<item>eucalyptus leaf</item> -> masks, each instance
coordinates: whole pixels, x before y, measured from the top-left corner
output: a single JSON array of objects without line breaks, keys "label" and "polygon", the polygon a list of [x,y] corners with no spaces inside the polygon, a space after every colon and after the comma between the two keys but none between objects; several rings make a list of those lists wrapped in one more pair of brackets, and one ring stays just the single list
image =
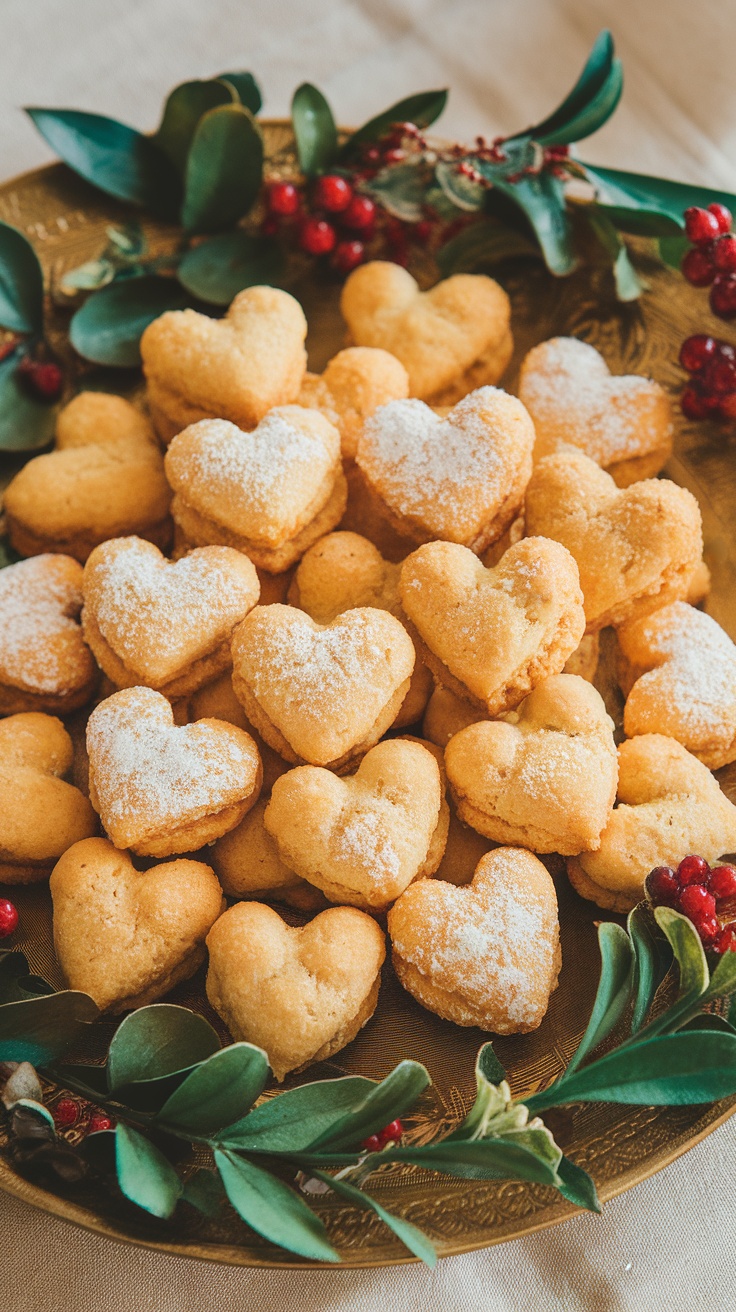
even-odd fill
[{"label": "eucalyptus leaf", "polygon": [[5,222],[0,222],[0,326],[17,333],[40,335],[43,328],[43,273],[34,248],[22,232]]},{"label": "eucalyptus leaf", "polygon": [[107,1064],[108,1088],[113,1092],[136,1081],[151,1080],[176,1073],[206,1059],[220,1049],[220,1041],[215,1031],[204,1018],[186,1008],[165,1003],[159,1003],[140,1008],[126,1016],[118,1027],[110,1045]]},{"label": "eucalyptus leaf", "polygon": [[536,140],[553,139],[556,132],[564,129],[566,125],[583,111],[598,94],[610,76],[614,60],[614,43],[610,30],[602,30],[595,41],[585,65],[575,85],[558,107],[545,119],[526,132]]},{"label": "eucalyptus leaf", "polygon": [[[655,209],[639,208],[635,209],[595,202],[592,208],[605,215],[618,230],[628,234],[649,237],[676,237],[681,230],[677,222],[669,216]],[[689,247],[689,243],[685,243],[685,248]]]},{"label": "eucalyptus leaf", "polygon": [[458,166],[462,160],[440,160],[435,167],[435,178],[447,198],[458,208],[467,212],[476,212],[482,208],[487,188],[482,183],[460,173]]},{"label": "eucalyptus leaf", "polygon": [[598,131],[612,115],[620,100],[623,89],[623,69],[619,59],[613,59],[609,73],[599,89],[584,106],[563,125],[557,128],[549,129],[533,137],[542,145],[548,146],[569,144],[582,140]]},{"label": "eucalyptus leaf", "polygon": [[397,1161],[420,1166],[440,1172],[471,1179],[493,1179],[502,1178],[532,1181],[557,1187],[558,1179],[556,1168],[543,1156],[539,1156],[524,1145],[514,1142],[512,1136],[504,1137],[432,1143],[415,1147],[410,1146],[384,1150],[380,1155],[381,1162]]},{"label": "eucalyptus leaf", "polygon": [[612,922],[604,922],[599,926],[598,937],[601,956],[601,970],[597,992],[590,1018],[585,1033],[562,1078],[564,1082],[581,1063],[612,1031],[626,1008],[632,993],[634,955],[632,945],[628,935],[620,926]]},{"label": "eucalyptus leaf", "polygon": [[661,906],[656,908],[654,913],[656,921],[666,936],[673,950],[679,969],[679,997],[704,994],[708,986],[710,978],[707,962],[701,939],[692,922],[682,914],[669,907]]},{"label": "eucalyptus leaf", "polygon": [[59,405],[37,398],[27,387],[17,371],[23,352],[15,352],[0,363],[0,452],[31,452],[40,450],[51,442],[54,434]]},{"label": "eucalyptus leaf", "polygon": [[487,1042],[479,1049],[476,1060],[476,1081],[478,1082],[482,1079],[492,1084],[498,1084],[507,1078],[505,1069],[495,1052],[492,1042]]},{"label": "eucalyptus leaf", "polygon": [[728,951],[721,955],[711,977],[705,998],[715,998],[728,996],[736,992],[736,952]]},{"label": "eucalyptus leaf", "polygon": [[163,217],[174,219],[179,206],[181,186],[173,165],[151,138],[128,126],[105,116],[84,111],[28,107],[26,111],[43,137],[67,165],[83,178],[111,196],[152,210]]},{"label": "eucalyptus leaf", "polygon": [[419,222],[423,216],[428,184],[426,166],[420,161],[410,161],[381,170],[364,189],[381,203],[384,209],[394,216],[406,222],[413,223]]},{"label": "eucalyptus leaf", "polygon": [[242,1219],[254,1230],[269,1241],[301,1256],[318,1261],[340,1262],[339,1255],[329,1242],[323,1223],[288,1185],[247,1160],[228,1151],[216,1150],[215,1161],[229,1200]]},{"label": "eucalyptus leaf", "polygon": [[220,1176],[215,1171],[205,1168],[198,1168],[184,1183],[182,1195],[182,1200],[188,1203],[210,1219],[218,1218],[226,1197]]},{"label": "eucalyptus leaf", "polygon": [[657,213],[673,219],[681,233],[684,229],[684,210],[691,206],[707,207],[710,203],[720,202],[732,210],[736,209],[736,195],[727,192],[675,182],[666,179],[600,167],[584,163],[583,167],[588,179],[596,188],[600,202],[625,209],[644,210]]},{"label": "eucalyptus leaf", "polygon": [[182,1182],[170,1163],[160,1150],[141,1134],[121,1122],[116,1129],[116,1171],[120,1189],[129,1200],[153,1215],[163,1219],[171,1216],[182,1193]]},{"label": "eucalyptus leaf", "polygon": [[482,1134],[495,1105],[505,1103],[498,1086],[507,1079],[505,1070],[495,1053],[492,1042],[488,1042],[481,1047],[477,1055],[475,1070],[477,1092],[473,1105],[464,1120],[445,1140],[466,1139]]},{"label": "eucalyptus leaf", "polygon": [[504,259],[522,256],[540,257],[540,248],[525,236],[493,219],[486,219],[469,225],[439,249],[436,258],[443,276],[447,277],[458,272],[480,272],[488,269]]},{"label": "eucalyptus leaf", "polygon": [[303,83],[296,90],[292,98],[291,115],[300,168],[307,177],[312,177],[326,170],[333,162],[337,154],[338,136],[336,124],[329,104],[319,89],[309,83]]},{"label": "eucalyptus leaf", "polygon": [[658,987],[667,973],[673,960],[673,954],[669,941],[654,932],[654,923],[651,911],[640,903],[629,914],[627,926],[634,950],[635,960],[634,1002],[631,1026],[632,1035],[637,1033],[645,1022]]},{"label": "eucalyptus leaf", "polygon": [[215,305],[228,305],[239,291],[254,285],[275,285],[283,272],[284,259],[281,247],[272,239],[254,236],[240,230],[212,237],[188,250],[179,264],[177,275],[183,286],[197,298]]},{"label": "eucalyptus leaf", "polygon": [[557,1187],[562,1196],[579,1207],[598,1213],[602,1211],[594,1181],[588,1173],[582,1168],[563,1155],[557,1169],[561,1182]]},{"label": "eucalyptus leaf", "polygon": [[403,1060],[379,1083],[370,1082],[371,1088],[338,1120],[316,1137],[310,1144],[312,1151],[328,1145],[331,1151],[356,1145],[394,1119],[403,1115],[412,1107],[420,1095],[431,1083],[431,1078],[425,1067],[416,1061]]},{"label": "eucalyptus leaf", "polygon": [[410,122],[420,128],[426,128],[436,121],[442,113],[447,101],[448,91],[444,89],[414,94],[398,102],[385,111],[371,119],[353,134],[342,148],[340,153],[343,158],[351,158],[363,146],[377,140],[388,133],[396,123]]},{"label": "eucalyptus leaf", "polygon": [[240,101],[255,117],[262,107],[262,97],[259,86],[252,74],[246,71],[239,72],[228,72],[219,74],[218,79],[228,82],[234,89]]},{"label": "eucalyptus leaf", "polygon": [[8,1003],[0,1007],[0,1061],[28,1061],[35,1066],[42,1065],[61,1055],[78,1037],[84,1026],[97,1018],[99,1011],[91,997],[81,992],[66,990],[46,995]]},{"label": "eucalyptus leaf", "polygon": [[365,1077],[349,1076],[344,1078],[311,1082],[288,1090],[268,1099],[243,1118],[223,1129],[219,1137],[227,1146],[262,1152],[302,1152],[319,1140],[320,1136],[364,1103],[369,1094],[376,1088],[375,1082]]},{"label": "eucalyptus leaf", "polygon": [[152,138],[171,161],[179,173],[183,177],[188,153],[199,121],[206,112],[221,105],[232,103],[238,98],[234,87],[225,81],[213,79],[207,81],[197,80],[183,83],[174,88],[167,98],[160,126]]},{"label": "eucalyptus leaf", "polygon": [[269,1067],[267,1054],[260,1048],[248,1043],[240,1042],[220,1050],[201,1062],[170,1096],[161,1109],[157,1118],[164,1128],[201,1136],[211,1135],[244,1115],[263,1090],[268,1076]]},{"label": "eucalyptus leaf", "polygon": [[615,226],[606,213],[599,206],[589,205],[583,211],[590,226],[611,261],[618,300],[625,303],[638,299],[643,293],[646,286],[639,277],[631,261],[627,247],[619,236]]},{"label": "eucalyptus leaf", "polygon": [[361,1189],[343,1179],[337,1179],[327,1173],[316,1170],[314,1176],[327,1183],[335,1193],[356,1205],[372,1211],[389,1227],[411,1253],[432,1269],[436,1265],[437,1255],[434,1247],[426,1235],[409,1221],[390,1212]]},{"label": "eucalyptus leaf", "polygon": [[134,367],[140,364],[139,340],[148,324],[168,310],[185,308],[191,299],[175,279],[160,276],[147,275],[113,283],[92,294],[74,315],[69,328],[70,340],[76,351],[85,358],[99,364],[121,367]]},{"label": "eucalyptus leaf", "polygon": [[189,232],[208,232],[229,227],[247,213],[258,196],[262,179],[264,150],[262,133],[250,111],[240,103],[217,107],[204,114],[197,126],[186,163],[185,192],[181,215],[181,223]]},{"label": "eucalyptus leaf", "polygon": [[574,249],[572,227],[566,205],[563,183],[550,173],[544,172],[535,175],[525,175],[515,182],[496,180],[494,187],[521,209],[531,225],[541,248],[548,270],[557,276],[565,276],[574,270],[578,262]]}]

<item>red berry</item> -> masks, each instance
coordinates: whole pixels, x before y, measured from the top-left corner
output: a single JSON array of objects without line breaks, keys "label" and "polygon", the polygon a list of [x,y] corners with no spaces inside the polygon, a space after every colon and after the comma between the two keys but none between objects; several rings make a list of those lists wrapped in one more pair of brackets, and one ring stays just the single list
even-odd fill
[{"label": "red berry", "polygon": [[730,951],[736,951],[736,922],[731,922],[723,928],[717,936],[713,945],[714,951],[720,954]]},{"label": "red berry", "polygon": [[382,1146],[380,1138],[378,1134],[372,1134],[362,1141],[361,1146],[368,1152],[374,1152],[379,1151]]},{"label": "red berry", "polygon": [[699,855],[688,855],[679,864],[677,871],[678,878],[681,885],[698,884],[705,885],[710,869],[709,864]]},{"label": "red berry", "polygon": [[275,182],[268,187],[267,202],[271,214],[282,216],[292,216],[298,211],[300,203],[299,193],[295,185],[289,182]]},{"label": "red berry", "polygon": [[348,274],[363,261],[365,253],[365,247],[362,241],[356,240],[340,241],[335,249],[332,259],[333,267],[342,274]]},{"label": "red berry", "polygon": [[719,237],[712,243],[709,249],[710,258],[718,271],[730,272],[736,269],[736,235],[728,234]]},{"label": "red berry", "polygon": [[713,282],[709,297],[710,306],[714,314],[726,320],[736,318],[736,273],[718,273]]},{"label": "red berry", "polygon": [[695,286],[700,287],[708,286],[713,282],[715,275],[715,270],[710,256],[706,251],[696,247],[687,251],[681,262],[681,271],[686,280]]},{"label": "red berry", "polygon": [[710,946],[715,940],[720,930],[720,923],[715,915],[705,915],[692,921],[705,947]]},{"label": "red berry", "polygon": [[18,924],[19,918],[17,910],[14,904],[8,899],[4,898],[0,898],[0,939],[8,937],[14,932]]},{"label": "red berry", "polygon": [[353,189],[349,182],[341,176],[328,174],[318,179],[314,188],[314,201],[318,207],[332,213],[342,212],[347,208],[353,197]]},{"label": "red berry", "polygon": [[432,235],[434,226],[430,219],[422,219],[413,227],[412,234],[416,240],[423,244],[427,242]]},{"label": "red berry", "polygon": [[708,210],[716,219],[718,223],[720,233],[726,233],[730,232],[732,221],[732,215],[730,210],[724,205],[718,202],[714,202],[708,205]]},{"label": "red berry", "polygon": [[304,251],[313,255],[320,255],[328,253],[334,249],[336,242],[336,233],[334,227],[326,220],[315,217],[311,217],[306,219],[300,231],[299,244]]},{"label": "red berry", "polygon": [[716,908],[715,898],[707,889],[700,884],[688,884],[682,891],[679,898],[679,910],[695,922],[699,922],[705,918],[714,916]]},{"label": "red berry", "polygon": [[18,371],[32,391],[43,400],[53,401],[59,397],[63,388],[63,375],[59,366],[54,362],[36,361],[26,354],[20,362]]},{"label": "red berry", "polygon": [[96,1133],[112,1129],[114,1124],[113,1120],[106,1114],[102,1112],[94,1112],[90,1118],[88,1129],[88,1133]]},{"label": "red berry", "polygon": [[719,396],[736,390],[736,361],[718,356],[705,367],[702,377],[703,386],[706,392],[712,396]]},{"label": "red berry", "polygon": [[357,193],[352,198],[348,206],[342,214],[341,222],[348,228],[361,230],[372,226],[375,220],[377,209],[375,202],[368,197]]},{"label": "red berry", "polygon": [[717,900],[722,900],[736,896],[736,868],[729,865],[720,865],[713,868],[710,875],[709,884],[710,891]]},{"label": "red berry", "polygon": [[390,1142],[399,1142],[403,1133],[403,1126],[401,1120],[396,1119],[384,1127],[379,1136],[384,1145]]},{"label": "red berry", "polygon": [[685,231],[688,239],[698,245],[702,244],[711,240],[721,232],[719,219],[711,211],[698,207],[690,207],[684,211]]},{"label": "red berry", "polygon": [[711,408],[710,404],[700,389],[690,386],[683,391],[680,401],[682,412],[688,420],[698,420],[706,418]]},{"label": "red berry", "polygon": [[399,163],[405,159],[405,151],[400,148],[393,148],[384,152],[383,159],[385,164]]},{"label": "red berry", "polygon": [[372,166],[375,166],[379,164],[381,160],[381,153],[377,146],[371,146],[366,149],[364,153],[364,159],[366,163]]},{"label": "red berry", "polygon": [[276,235],[279,230],[278,217],[274,214],[269,214],[264,219],[261,225],[261,232],[264,236],[271,237]]},{"label": "red berry", "polygon": [[675,906],[680,892],[680,883],[674,870],[667,866],[661,866],[653,869],[646,878],[645,887],[649,900],[656,905]]},{"label": "red berry", "polygon": [[57,1126],[63,1128],[69,1127],[73,1125],[77,1122],[80,1110],[79,1105],[73,1098],[61,1098],[53,1110],[54,1121]]},{"label": "red berry", "polygon": [[719,397],[717,410],[719,415],[725,419],[736,419],[736,391]]},{"label": "red berry", "polygon": [[706,334],[697,334],[687,338],[682,344],[679,355],[679,360],[684,369],[691,374],[697,373],[717,352],[718,345],[716,339]]}]

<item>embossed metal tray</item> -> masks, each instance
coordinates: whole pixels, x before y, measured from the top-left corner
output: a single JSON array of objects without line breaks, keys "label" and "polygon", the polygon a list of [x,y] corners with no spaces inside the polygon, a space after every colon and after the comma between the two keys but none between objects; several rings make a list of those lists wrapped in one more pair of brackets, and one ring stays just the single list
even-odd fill
[{"label": "embossed metal tray", "polygon": [[[706,314],[703,295],[651,260],[649,291],[639,305],[616,304],[605,271],[589,268],[556,281],[531,261],[503,267],[500,277],[512,297],[516,352],[505,382],[512,391],[520,359],[533,344],[558,333],[580,335],[602,349],[613,371],[649,373],[676,395],[682,380],[676,356],[681,338],[702,327]],[[481,1248],[565,1221],[576,1210],[551,1189],[521,1182],[465,1182],[405,1166],[393,1166],[373,1179],[371,1192],[389,1207],[424,1228],[442,1257]],[[435,1081],[409,1124],[416,1141],[462,1118],[474,1095],[474,1057],[485,1036],[480,1030],[457,1028],[424,1010],[400,988],[387,964],[375,1018],[330,1068],[380,1078],[403,1056],[423,1061]],[[721,1124],[736,1108],[735,1097],[710,1106],[644,1109],[587,1104],[550,1112],[545,1116],[563,1149],[594,1176],[603,1202],[661,1169]],[[171,1222],[158,1221],[121,1200],[91,1189],[62,1195],[22,1180],[0,1156],[0,1188],[48,1212],[106,1236],[176,1254],[242,1265],[280,1267],[312,1266],[265,1242],[232,1214],[214,1223],[183,1208]],[[573,894],[561,869],[556,876],[562,929],[563,969],[546,1018],[537,1033],[497,1039],[496,1046],[517,1097],[543,1086],[560,1072],[579,1040],[590,1012],[599,970],[594,922],[602,913]],[[105,243],[105,226],[129,220],[130,210],[107,200],[59,165],[30,173],[0,186],[0,216],[25,231],[35,245],[53,287],[70,268],[96,255]],[[715,425],[690,425],[679,419],[674,454],[667,473],[696,494],[703,513],[707,560],[714,580],[706,608],[736,639],[736,438]],[[331,1196],[319,1202],[319,1212],[347,1267],[366,1267],[408,1262],[408,1252],[378,1219]],[[319,371],[344,341],[337,307],[339,287],[308,272],[292,290],[301,298],[310,324],[310,367]],[[45,887],[11,891],[21,913],[20,946],[36,971],[61,984],[51,945],[50,901]],[[139,385],[137,374],[94,370],[94,385],[127,392]],[[170,998],[207,1012],[202,973]],[[268,154],[288,149],[289,131],[284,123],[265,124]],[[86,1055],[101,1057],[114,1027],[112,1023],[98,1023]],[[154,250],[167,248],[175,231],[147,221],[144,227]],[[66,316],[59,312],[51,329],[55,344],[74,368],[64,334]],[[721,772],[722,784],[736,801],[736,770]]]}]

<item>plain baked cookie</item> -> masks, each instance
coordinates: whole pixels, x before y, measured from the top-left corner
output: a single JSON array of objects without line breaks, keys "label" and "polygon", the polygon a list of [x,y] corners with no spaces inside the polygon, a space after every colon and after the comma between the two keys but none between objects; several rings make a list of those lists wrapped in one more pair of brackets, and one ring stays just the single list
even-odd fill
[{"label": "plain baked cookie", "polygon": [[318,889],[297,875],[282,862],[276,842],[264,825],[264,814],[270,798],[262,796],[236,827],[213,844],[207,851],[224,891],[231,898],[264,901],[276,900],[303,912],[323,909],[329,904]]},{"label": "plain baked cookie", "polygon": [[340,431],[343,459],[354,460],[359,435],[364,422],[378,407],[391,401],[406,398],[409,394],[409,380],[405,367],[387,351],[368,347],[349,347],[337,354],[327,365],[322,375],[306,374],[297,400],[298,404],[317,409]]},{"label": "plain baked cookie", "polygon": [[526,356],[520,372],[519,395],[533,419],[536,432],[534,461],[569,446],[578,448],[610,473],[619,487],[625,487],[638,480],[654,477],[663,467],[671,453],[673,426],[670,402],[664,390],[652,379],[633,374],[613,377],[602,355],[591,345],[573,337],[556,337],[534,347]]},{"label": "plain baked cookie", "polygon": [[0,570],[0,715],[27,711],[66,712],[78,709],[92,697],[97,680],[97,667],[82,634],[79,619],[82,606],[82,565],[71,557],[55,554],[42,554]]},{"label": "plain baked cookie", "polygon": [[526,532],[552,538],[566,546],[578,562],[588,632],[635,619],[685,595],[703,552],[701,518],[697,501],[689,491],[665,479],[647,479],[620,490],[609,475],[583,453],[568,451],[543,458],[534,470],[527,488],[525,504]]},{"label": "plain baked cookie", "polygon": [[481,1028],[501,1035],[536,1030],[544,1017],[552,990],[556,987],[561,961],[556,891],[547,870],[535,856],[519,848],[501,847],[481,858],[471,883],[461,888],[435,879],[413,883],[389,911],[388,922],[394,968],[401,983],[423,1006],[456,1024]]},{"label": "plain baked cookie", "polygon": [[302,928],[288,926],[274,910],[260,903],[242,902],[228,910],[213,927],[207,939],[210,960],[207,981],[207,997],[235,1039],[254,1043],[266,1050],[275,1078],[281,1082],[286,1074],[332,1056],[347,1045],[372,1016],[376,1006],[385,951],[384,935],[372,917],[352,907],[334,907],[323,912]]},{"label": "plain baked cookie", "polygon": [[70,845],[97,833],[97,817],[87,798],[62,777],[70,772],[73,760],[73,744],[61,721],[54,717],[34,712],[11,716],[0,722],[0,883],[24,884],[46,879],[56,861]]},{"label": "plain baked cookie", "polygon": [[53,901],[53,927],[55,951],[69,988],[90,994],[101,1010],[116,1014],[152,1003],[192,976],[205,959],[205,937],[225,907],[221,888],[209,866],[190,860],[177,860],[142,871],[136,869],[127,853],[119,851],[105,839],[93,838],[72,845],[56,864],[49,882]]}]

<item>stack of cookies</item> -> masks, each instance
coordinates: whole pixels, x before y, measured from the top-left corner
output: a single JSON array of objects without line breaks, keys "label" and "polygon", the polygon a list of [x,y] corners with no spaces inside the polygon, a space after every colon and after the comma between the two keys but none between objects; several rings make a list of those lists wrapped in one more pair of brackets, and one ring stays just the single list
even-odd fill
[{"label": "stack of cookies", "polygon": [[[55,450],[28,463],[4,494],[9,534],[24,560],[0,572],[0,878],[10,884],[51,878],[56,952],[68,982],[114,1013],[160,998],[208,960],[207,995],[234,1037],[263,1046],[277,1079],[340,1050],[375,1011],[388,938],[397,977],[416,1002],[452,1022],[503,1034],[531,1031],[541,1024],[561,966],[554,870],[565,862],[574,889],[600,906],[623,912],[640,898],[648,869],[697,850],[710,862],[736,849],[736,812],[710,771],[736,759],[736,646],[698,604],[707,590],[699,508],[691,493],[658,475],[672,448],[668,398],[652,380],[613,376],[594,347],[570,337],[541,343],[523,361],[518,398],[496,386],[512,354],[509,298],[491,278],[462,274],[423,293],[407,271],[379,261],[354,271],[342,292],[349,343],[319,376],[306,373],[304,313],[288,293],[260,286],[243,291],[220,322],[190,310],[163,314],[142,337],[147,414],[116,397],[81,393],[61,415]],[[613,724],[595,682],[601,630],[616,630],[625,740],[616,745]]]}]

